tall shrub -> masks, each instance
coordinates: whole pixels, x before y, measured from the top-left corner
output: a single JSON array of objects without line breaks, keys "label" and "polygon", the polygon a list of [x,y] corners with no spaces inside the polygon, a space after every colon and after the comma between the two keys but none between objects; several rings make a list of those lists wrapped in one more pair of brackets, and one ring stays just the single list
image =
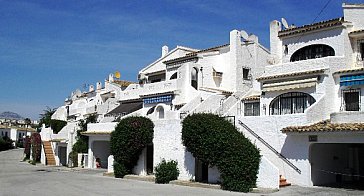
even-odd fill
[{"label": "tall shrub", "polygon": [[87,124],[90,123],[96,123],[97,117],[96,115],[90,115],[84,120],[80,120],[78,124],[79,128],[77,131],[76,140],[77,140],[75,144],[73,145],[72,150],[73,151],[77,153],[87,153],[88,151],[88,136],[83,135],[80,133],[88,131],[87,130]]},{"label": "tall shrub", "polygon": [[256,185],[257,174],[259,169],[260,155],[259,150],[240,132],[228,121],[223,118],[213,114],[194,114],[185,118],[183,122],[182,135],[182,139],[183,143],[192,154],[195,157],[204,162],[208,163],[212,166],[217,166],[221,175],[221,187],[226,190],[243,192],[247,192]]},{"label": "tall shrub", "polygon": [[31,139],[31,145],[32,155],[33,163],[40,161],[41,151],[41,137],[39,133],[33,133],[31,136],[30,141]]},{"label": "tall shrub", "polygon": [[127,117],[121,120],[118,124],[115,129],[111,134],[110,144],[111,148],[111,152],[114,156],[114,171],[115,177],[120,178],[124,177],[125,175],[130,174],[133,168],[137,163],[139,157],[145,147],[153,141],[154,125],[152,121],[148,118],[144,117],[137,117]]},{"label": "tall shrub", "polygon": [[31,148],[30,137],[28,136],[26,136],[24,140],[24,150],[25,158],[23,159],[30,159],[30,146]]}]

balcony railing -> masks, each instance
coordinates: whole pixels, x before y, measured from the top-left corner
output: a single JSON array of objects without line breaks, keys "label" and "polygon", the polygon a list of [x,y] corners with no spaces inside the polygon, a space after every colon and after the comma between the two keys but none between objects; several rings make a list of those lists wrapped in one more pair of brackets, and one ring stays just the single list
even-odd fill
[{"label": "balcony railing", "polygon": [[177,80],[173,80],[169,81],[165,81],[140,85],[136,85],[135,88],[131,89],[127,89],[122,93],[121,98],[122,100],[135,99],[136,99],[140,97],[140,95],[145,95],[157,93],[161,93],[171,91],[177,90]]}]

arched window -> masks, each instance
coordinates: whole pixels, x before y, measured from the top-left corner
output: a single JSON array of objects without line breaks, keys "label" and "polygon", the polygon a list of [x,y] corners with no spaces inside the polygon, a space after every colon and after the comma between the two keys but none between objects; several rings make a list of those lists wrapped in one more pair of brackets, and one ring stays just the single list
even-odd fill
[{"label": "arched window", "polygon": [[177,72],[173,74],[172,75],[170,78],[170,80],[177,79]]},{"label": "arched window", "polygon": [[315,103],[315,99],[311,96],[309,94],[298,92],[292,92],[288,93],[282,94],[281,95],[277,97],[271,102],[270,107],[270,114],[273,115],[282,115],[287,114],[302,113],[310,106],[314,103]]},{"label": "arched window", "polygon": [[319,58],[330,56],[335,56],[335,52],[333,48],[327,45],[321,44],[316,44],[312,45],[306,46],[298,50],[292,55],[290,60],[291,62],[303,60]]},{"label": "arched window", "polygon": [[158,118],[160,119],[164,119],[164,108],[161,106],[160,105],[157,109]]},{"label": "arched window", "polygon": [[193,67],[195,68],[192,68],[191,75],[191,86],[195,88],[197,91],[198,85],[198,72],[197,68]]}]

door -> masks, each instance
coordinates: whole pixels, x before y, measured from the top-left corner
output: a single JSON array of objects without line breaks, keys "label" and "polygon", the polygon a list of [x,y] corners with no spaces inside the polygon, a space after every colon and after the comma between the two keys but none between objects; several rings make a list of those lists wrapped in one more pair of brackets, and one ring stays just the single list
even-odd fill
[{"label": "door", "polygon": [[66,166],[67,160],[67,147],[59,147],[59,153],[60,165],[65,166]]},{"label": "door", "polygon": [[149,144],[148,146],[147,144],[146,155],[146,170],[148,175],[151,174],[153,174],[153,155],[154,153],[153,144]]}]

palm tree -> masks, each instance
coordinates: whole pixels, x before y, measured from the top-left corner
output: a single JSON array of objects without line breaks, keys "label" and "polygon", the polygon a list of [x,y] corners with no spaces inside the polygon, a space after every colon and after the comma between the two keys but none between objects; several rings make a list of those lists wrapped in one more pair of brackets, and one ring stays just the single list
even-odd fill
[{"label": "palm tree", "polygon": [[41,128],[42,124],[45,124],[46,127],[49,127],[51,123],[51,116],[55,113],[56,109],[54,107],[53,109],[47,106],[47,109],[43,110],[44,113],[42,114],[40,114],[40,118],[39,125]]}]

